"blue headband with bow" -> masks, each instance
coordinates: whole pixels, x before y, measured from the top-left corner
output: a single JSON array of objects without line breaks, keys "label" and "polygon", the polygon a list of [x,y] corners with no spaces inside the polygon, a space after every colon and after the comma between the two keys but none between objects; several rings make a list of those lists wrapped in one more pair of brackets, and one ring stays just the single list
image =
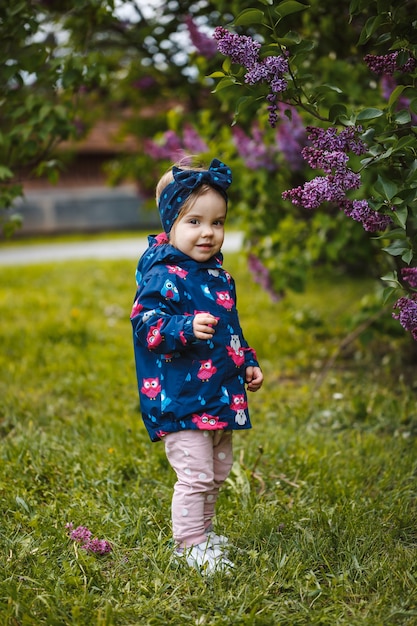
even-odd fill
[{"label": "blue headband with bow", "polygon": [[213,188],[221,194],[227,203],[228,199],[226,191],[232,182],[232,173],[229,167],[217,159],[213,159],[210,164],[208,170],[193,170],[181,169],[175,166],[172,169],[174,180],[165,187],[159,199],[158,205],[161,221],[164,231],[168,234],[179,214],[181,207],[194,190],[200,186],[206,184]]}]

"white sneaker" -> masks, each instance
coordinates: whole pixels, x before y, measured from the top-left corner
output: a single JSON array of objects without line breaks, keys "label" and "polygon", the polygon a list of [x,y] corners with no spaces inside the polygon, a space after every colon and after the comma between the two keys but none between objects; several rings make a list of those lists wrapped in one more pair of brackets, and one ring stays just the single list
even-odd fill
[{"label": "white sneaker", "polygon": [[212,574],[219,571],[227,571],[233,568],[234,564],[228,559],[224,555],[221,549],[211,544],[209,540],[207,541],[196,545],[176,550],[175,555],[185,559],[189,566],[197,568],[204,574]]},{"label": "white sneaker", "polygon": [[227,536],[221,535],[216,534],[215,532],[211,530],[207,530],[206,533],[208,542],[214,547],[224,547],[228,546],[229,542],[229,540]]}]

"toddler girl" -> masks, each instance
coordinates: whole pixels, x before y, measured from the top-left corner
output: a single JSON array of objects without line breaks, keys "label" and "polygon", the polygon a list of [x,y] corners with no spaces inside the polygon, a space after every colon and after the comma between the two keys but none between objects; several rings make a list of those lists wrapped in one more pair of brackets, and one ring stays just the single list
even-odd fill
[{"label": "toddler girl", "polygon": [[158,182],[156,196],[164,233],[149,237],[149,246],[139,261],[137,272],[137,291],[131,316],[133,328],[136,368],[142,416],[151,440],[164,442],[167,458],[177,477],[172,502],[172,525],[177,554],[189,564],[209,573],[233,566],[226,554],[227,538],[214,532],[212,524],[219,490],[229,473],[232,465],[232,431],[250,428],[245,383],[249,391],[256,391],[262,386],[263,376],[253,349],[249,347],[243,336],[236,307],[235,283],[229,273],[222,268],[222,248],[228,200],[227,190],[232,181],[231,169],[217,159],[213,159],[208,169],[190,169],[175,166]]}]

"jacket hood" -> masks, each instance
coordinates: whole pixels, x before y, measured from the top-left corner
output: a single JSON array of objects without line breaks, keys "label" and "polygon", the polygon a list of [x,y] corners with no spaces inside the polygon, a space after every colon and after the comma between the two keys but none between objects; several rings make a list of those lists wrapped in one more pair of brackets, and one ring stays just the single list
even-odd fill
[{"label": "jacket hood", "polygon": [[165,233],[158,235],[148,235],[148,247],[143,254],[138,263],[138,278],[144,275],[157,265],[178,265],[182,266],[193,265],[197,265],[202,268],[218,268],[222,266],[223,260],[223,256],[221,252],[212,257],[205,262],[197,262],[193,259],[172,246],[168,241]]}]

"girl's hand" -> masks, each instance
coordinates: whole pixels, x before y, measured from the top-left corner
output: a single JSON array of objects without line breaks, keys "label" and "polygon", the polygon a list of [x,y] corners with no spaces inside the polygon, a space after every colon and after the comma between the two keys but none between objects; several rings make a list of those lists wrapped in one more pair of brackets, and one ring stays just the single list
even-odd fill
[{"label": "girl's hand", "polygon": [[255,392],[261,388],[263,381],[263,374],[260,368],[256,366],[248,366],[246,369],[246,377],[247,389],[250,391]]},{"label": "girl's hand", "polygon": [[198,313],[194,316],[193,325],[193,330],[194,334],[197,339],[205,340],[210,339],[214,334],[216,330],[212,327],[217,325],[217,320],[214,316],[209,313]]}]

